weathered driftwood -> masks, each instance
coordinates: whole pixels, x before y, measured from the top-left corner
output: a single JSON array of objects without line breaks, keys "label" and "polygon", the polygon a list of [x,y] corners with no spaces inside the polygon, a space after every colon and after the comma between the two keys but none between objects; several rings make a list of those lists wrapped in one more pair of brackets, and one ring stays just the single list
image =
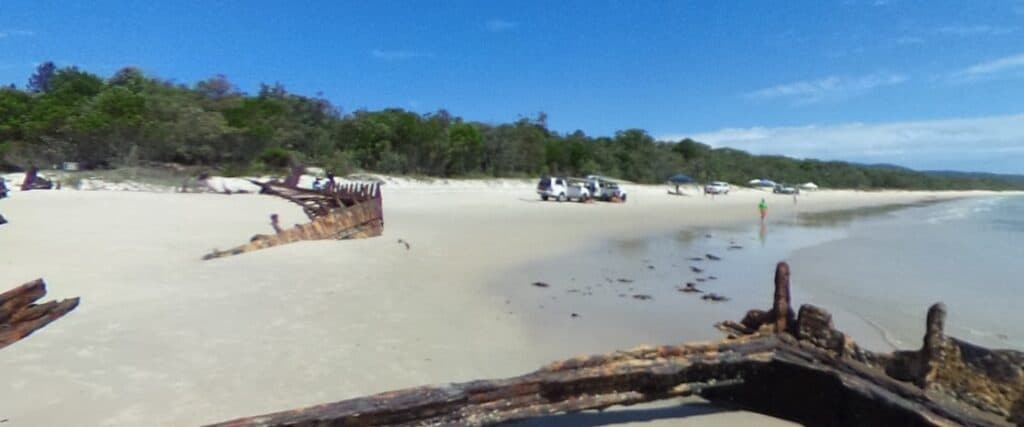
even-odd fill
[{"label": "weathered driftwood", "polygon": [[0,349],[26,337],[74,309],[79,304],[79,297],[58,301],[49,301],[38,305],[34,302],[46,295],[46,288],[43,279],[37,279],[0,294]]},{"label": "weathered driftwood", "polygon": [[408,389],[256,417],[245,418],[214,425],[221,427],[294,426],[458,425],[487,425],[541,416],[626,405],[692,394],[717,402],[734,404],[755,411],[813,426],[1007,426],[1021,419],[1022,354],[1010,351],[989,351],[942,335],[942,307],[938,306],[929,313],[929,330],[922,350],[892,354],[875,354],[863,350],[841,332],[833,328],[829,312],[806,304],[795,317],[789,309],[788,265],[782,264],[777,268],[775,300],[771,311],[751,312],[742,323],[726,322],[718,326],[730,333],[730,338],[721,342],[643,348],[561,361],[521,377]]},{"label": "weathered driftwood", "polygon": [[380,236],[383,231],[383,211],[381,190],[378,184],[353,183],[337,185],[332,182],[326,188],[319,190],[304,189],[280,183],[265,183],[251,181],[261,186],[261,193],[281,197],[301,206],[311,222],[285,229],[281,228],[276,214],[271,215],[271,225],[275,234],[253,236],[249,243],[224,251],[216,250],[204,256],[205,260],[240,254],[257,250],[304,240],[350,239]]}]

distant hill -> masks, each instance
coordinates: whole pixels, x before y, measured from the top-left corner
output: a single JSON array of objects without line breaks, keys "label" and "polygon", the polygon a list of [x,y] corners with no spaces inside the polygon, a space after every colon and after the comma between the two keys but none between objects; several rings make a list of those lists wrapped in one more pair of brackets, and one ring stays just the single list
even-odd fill
[{"label": "distant hill", "polygon": [[1000,174],[979,172],[946,171],[940,170],[938,171],[921,171],[924,173],[933,176],[957,179],[974,179],[981,180],[1000,181],[1017,185],[1024,185],[1024,175],[1006,174]]}]

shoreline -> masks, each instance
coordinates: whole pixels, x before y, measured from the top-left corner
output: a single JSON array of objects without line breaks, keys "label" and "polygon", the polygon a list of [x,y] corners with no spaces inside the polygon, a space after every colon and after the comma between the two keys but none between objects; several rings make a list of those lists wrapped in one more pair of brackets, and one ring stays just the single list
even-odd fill
[{"label": "shoreline", "polygon": [[[876,221],[869,219],[853,226],[848,238],[798,250],[793,255],[794,261],[808,265],[808,293],[817,303],[835,307],[836,320],[864,324],[879,330],[885,341],[874,347],[880,350],[902,349],[917,346],[923,333],[922,324],[927,306],[940,300],[950,307],[949,333],[972,343],[992,348],[1024,349],[1024,342],[1012,304],[1016,279],[1004,266],[1024,253],[1016,245],[1012,236],[991,229],[992,225],[977,218],[995,207],[1020,203],[1021,195],[971,200],[964,200],[897,211],[889,217]],[[857,264],[827,260],[857,259]]]},{"label": "shoreline", "polygon": [[[505,298],[492,290],[498,278],[530,292],[536,277],[519,279],[508,273],[538,261],[563,259],[601,242],[636,242],[658,233],[674,233],[681,229],[756,223],[756,201],[771,194],[750,190],[715,198],[666,196],[664,186],[628,186],[630,201],[624,204],[539,202],[530,183],[451,183],[384,186],[385,236],[366,240],[304,242],[213,261],[199,261],[202,254],[246,241],[252,234],[269,232],[268,215],[278,212],[284,225],[306,220],[298,207],[274,198],[252,195],[66,191],[17,193],[0,204],[10,223],[0,227],[0,242],[19,249],[0,260],[0,283],[16,284],[41,276],[49,282],[51,297],[83,296],[77,311],[0,354],[0,365],[16,380],[0,385],[11,425],[140,425],[195,425],[418,385],[517,375],[529,372],[552,360],[619,346],[595,340],[590,348],[565,339],[560,346],[544,347],[520,316],[507,316]],[[789,196],[770,199],[769,225],[804,212],[855,208],[893,202],[984,193],[870,193],[823,191],[802,197],[794,209]],[[695,327],[712,332],[711,323],[731,317],[669,309]],[[653,271],[640,264],[629,268],[669,276],[675,271],[660,262]],[[682,323],[672,317],[662,319],[666,334]],[[629,320],[611,318],[607,324],[621,324],[623,334],[629,333]],[[586,336],[586,322],[568,323],[564,323]],[[762,308],[770,300],[756,297],[757,304],[739,309]],[[770,272],[757,272],[758,281],[770,282]],[[667,297],[636,303],[669,304]],[[65,411],[48,411],[57,404]],[[397,239],[411,243],[408,250]]]},{"label": "shoreline", "polygon": [[[768,222],[768,233],[759,236],[758,226],[747,222],[731,222],[689,225],[669,231],[657,230],[626,239],[594,240],[570,253],[516,265],[493,276],[487,285],[497,296],[505,299],[505,314],[523,317],[534,337],[548,350],[560,348],[561,352],[550,351],[553,358],[605,351],[609,348],[628,348],[649,343],[673,343],[718,339],[722,335],[711,326],[721,320],[738,320],[751,308],[763,308],[771,298],[771,277],[776,261],[789,261],[796,277],[815,268],[793,261],[795,253],[846,238],[843,224],[906,209],[954,202],[963,198],[944,200],[918,200],[809,213],[815,219],[807,220],[803,214]],[[871,329],[860,324],[844,325],[844,329],[873,349],[879,349],[880,340],[892,344],[884,350],[896,348],[886,329],[861,318]],[[699,295],[680,295],[675,290],[687,282],[696,284],[700,290],[729,297],[732,301],[719,303],[700,302]],[[563,339],[562,334],[579,334],[578,322],[590,324],[591,333],[581,343]],[[799,300],[814,288],[798,288],[794,291],[796,305],[808,302]],[[703,257],[708,253],[716,254],[722,261],[689,261],[692,256]],[[806,222],[820,222],[823,218],[833,218],[827,225],[807,226]],[[525,285],[538,281],[547,285],[543,290]],[[651,296],[650,301],[636,302],[634,296]],[[704,270],[700,275],[689,270],[690,266]],[[631,329],[618,329],[621,324],[631,325]],[[653,316],[651,310],[665,312]],[[828,306],[840,312],[844,308]],[[686,313],[672,316],[673,311]]]}]

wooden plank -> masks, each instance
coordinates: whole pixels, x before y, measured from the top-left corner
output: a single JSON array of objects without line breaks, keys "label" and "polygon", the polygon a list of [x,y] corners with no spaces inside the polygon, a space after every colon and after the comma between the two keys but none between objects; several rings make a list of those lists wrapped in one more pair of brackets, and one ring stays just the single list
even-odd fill
[{"label": "wooden plank", "polygon": [[0,294],[0,349],[27,337],[33,333],[70,312],[79,305],[79,297],[59,301],[51,301],[40,304],[33,303],[46,295],[45,284],[42,279],[37,279]]}]

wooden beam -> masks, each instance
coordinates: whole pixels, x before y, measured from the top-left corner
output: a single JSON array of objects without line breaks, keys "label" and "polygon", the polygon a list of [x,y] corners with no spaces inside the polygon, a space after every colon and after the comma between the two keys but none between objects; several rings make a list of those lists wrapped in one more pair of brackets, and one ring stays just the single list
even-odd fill
[{"label": "wooden beam", "polygon": [[37,279],[0,294],[0,348],[5,347],[26,337],[76,308],[79,302],[79,297],[59,301],[51,301],[40,304],[34,303],[46,294],[45,282],[41,279]]}]

